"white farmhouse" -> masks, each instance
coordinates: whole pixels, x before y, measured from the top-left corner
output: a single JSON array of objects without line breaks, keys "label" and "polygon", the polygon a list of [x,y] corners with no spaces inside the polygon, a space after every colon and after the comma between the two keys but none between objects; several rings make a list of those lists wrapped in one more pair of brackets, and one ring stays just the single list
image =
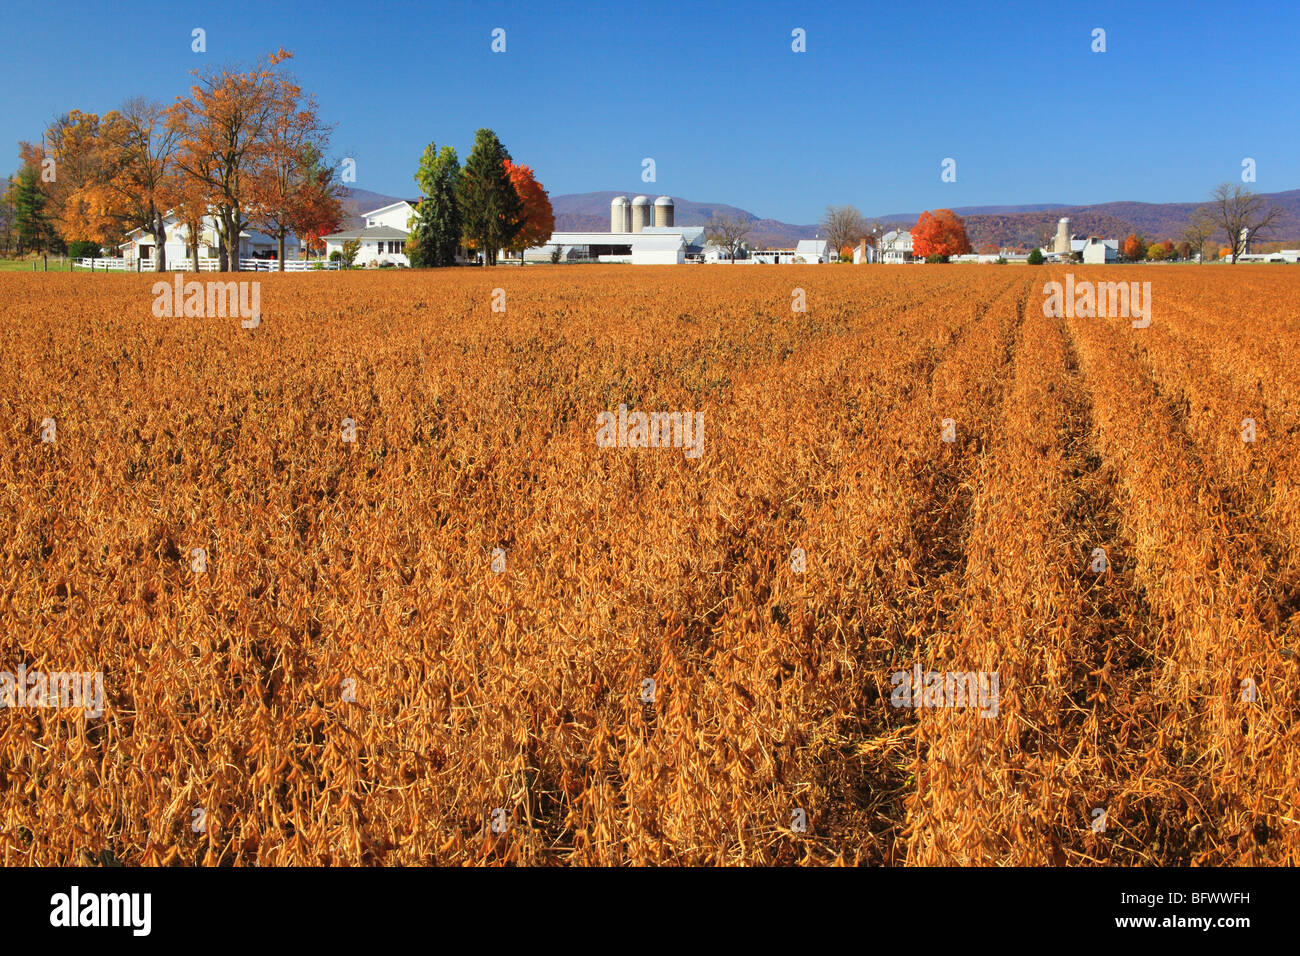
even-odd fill
[{"label": "white farmhouse", "polygon": [[[168,269],[183,268],[191,255],[191,241],[188,229],[171,210],[164,217],[165,236],[164,251]],[[241,259],[255,258],[274,259],[278,250],[277,239],[255,230],[245,230],[240,232],[238,255]],[[137,228],[127,233],[126,241],[117,247],[119,255],[129,261],[139,260],[153,261],[155,242],[151,234]],[[202,259],[218,256],[217,218],[210,214],[203,217],[198,235],[198,255]],[[299,242],[296,236],[290,235],[285,238],[285,254],[288,259],[298,259]]]},{"label": "white farmhouse", "polygon": [[419,201],[400,200],[381,208],[363,213],[363,224],[360,228],[327,235],[322,237],[326,245],[326,259],[335,251],[341,253],[345,242],[360,239],[360,246],[351,265],[363,267],[376,266],[386,263],[408,267],[411,263],[405,251],[405,244],[410,234],[411,221]]},{"label": "white farmhouse", "polygon": [[880,240],[881,254],[881,261],[885,263],[900,263],[912,261],[913,256],[913,245],[911,231],[892,230],[883,235]]}]

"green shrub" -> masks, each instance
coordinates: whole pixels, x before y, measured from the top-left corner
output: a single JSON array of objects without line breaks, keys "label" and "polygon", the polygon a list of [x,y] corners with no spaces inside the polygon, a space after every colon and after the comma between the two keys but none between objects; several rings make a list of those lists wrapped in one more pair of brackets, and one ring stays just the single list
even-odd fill
[{"label": "green shrub", "polygon": [[933,253],[925,256],[925,262],[932,264],[949,262],[949,256]]},{"label": "green shrub", "polygon": [[84,258],[100,258],[102,254],[100,246],[92,241],[74,241],[68,244],[68,254],[69,258],[77,259]]},{"label": "green shrub", "polygon": [[1027,263],[1031,265],[1040,265],[1044,263],[1045,258],[1040,248],[1035,248],[1028,254]]}]

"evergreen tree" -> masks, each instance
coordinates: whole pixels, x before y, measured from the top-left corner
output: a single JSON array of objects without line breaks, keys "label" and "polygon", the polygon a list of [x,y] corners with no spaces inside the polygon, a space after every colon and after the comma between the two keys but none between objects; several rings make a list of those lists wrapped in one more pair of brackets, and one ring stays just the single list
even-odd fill
[{"label": "evergreen tree", "polygon": [[20,252],[47,251],[57,242],[45,211],[46,197],[41,187],[39,170],[35,165],[27,164],[19,171],[12,184],[9,197],[13,207],[14,225]]},{"label": "evergreen tree", "polygon": [[424,151],[415,179],[424,197],[415,213],[412,231],[410,251],[413,266],[448,266],[454,264],[456,252],[461,242],[462,221],[458,193],[461,173],[457,153],[451,146],[444,146],[439,152],[432,142]]},{"label": "evergreen tree", "polygon": [[509,154],[491,129],[480,129],[476,134],[474,147],[461,173],[458,193],[466,238],[474,243],[482,254],[485,265],[495,265],[498,252],[509,245],[523,224],[523,204],[510,179],[506,166]]}]

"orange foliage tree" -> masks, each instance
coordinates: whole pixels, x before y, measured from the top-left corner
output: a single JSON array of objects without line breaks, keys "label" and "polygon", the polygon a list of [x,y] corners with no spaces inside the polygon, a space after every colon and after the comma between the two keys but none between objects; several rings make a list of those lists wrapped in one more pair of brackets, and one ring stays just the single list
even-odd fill
[{"label": "orange foliage tree", "polygon": [[343,185],[334,180],[335,167],[323,164],[319,152],[314,149],[308,153],[292,206],[291,226],[295,234],[299,236],[305,250],[323,252],[324,248],[323,236],[338,229],[343,219],[342,197]]},{"label": "orange foliage tree", "polygon": [[913,251],[916,256],[923,257],[934,255],[948,256],[968,254],[971,250],[963,220],[949,209],[937,209],[932,213],[924,210],[912,232]]},{"label": "orange foliage tree", "polygon": [[189,97],[178,99],[168,112],[168,128],[179,135],[177,165],[213,210],[218,223],[221,242],[219,257],[222,271],[239,269],[239,236],[257,208],[267,200],[265,185],[274,156],[273,130],[283,117],[300,109],[301,89],[274,67],[293,55],[282,50],[268,56],[264,64],[241,72],[222,68],[198,77]]},{"label": "orange foliage tree", "polygon": [[522,203],[523,225],[506,248],[508,252],[520,253],[525,249],[544,245],[549,242],[554,230],[554,215],[547,191],[537,181],[530,167],[514,163],[507,158],[504,163],[509,178]]},{"label": "orange foliage tree", "polygon": [[1145,256],[1146,246],[1143,240],[1135,234],[1131,233],[1124,241],[1122,248],[1122,253],[1127,260],[1134,261],[1140,260]]}]

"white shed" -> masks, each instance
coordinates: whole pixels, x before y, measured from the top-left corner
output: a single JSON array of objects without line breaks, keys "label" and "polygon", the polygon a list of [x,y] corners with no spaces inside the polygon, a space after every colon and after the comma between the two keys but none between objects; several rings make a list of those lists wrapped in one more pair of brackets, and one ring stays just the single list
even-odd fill
[{"label": "white shed", "polygon": [[1089,237],[1081,249],[1083,263],[1102,264],[1118,261],[1118,240],[1109,240],[1098,237]]},{"label": "white shed", "polygon": [[808,240],[798,240],[795,250],[795,261],[807,263],[825,263],[831,261],[831,253],[829,241],[816,239]]},{"label": "white shed", "polygon": [[642,236],[632,245],[631,260],[633,264],[683,264],[685,260],[685,243],[680,235],[658,235]]}]

